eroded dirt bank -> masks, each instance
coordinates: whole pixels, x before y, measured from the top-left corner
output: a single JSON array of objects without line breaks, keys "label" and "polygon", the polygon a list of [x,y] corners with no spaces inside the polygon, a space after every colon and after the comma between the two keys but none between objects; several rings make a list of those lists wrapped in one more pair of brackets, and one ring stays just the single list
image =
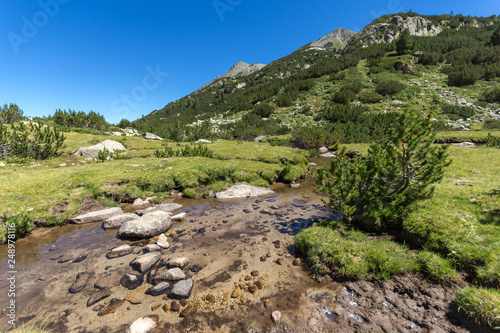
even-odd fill
[{"label": "eroded dirt bank", "polygon": [[[330,213],[324,209],[320,196],[314,193],[312,187],[305,183],[299,190],[291,190],[279,185],[275,186],[276,195],[264,198],[227,202],[210,201],[196,202],[183,201],[186,220],[173,226],[169,237],[172,247],[163,251],[163,258],[187,256],[191,263],[183,271],[195,281],[191,296],[186,302],[171,299],[163,295],[155,297],[144,293],[151,285],[147,283],[132,291],[118,284],[120,277],[126,273],[137,273],[129,264],[138,254],[143,252],[146,242],[126,242],[134,247],[134,254],[112,259],[104,257],[108,250],[125,243],[116,237],[116,230],[106,232],[97,224],[80,227],[70,226],[39,231],[16,244],[23,257],[18,275],[17,314],[19,324],[45,324],[55,332],[125,332],[131,323],[141,316],[158,314],[160,331],[167,332],[485,332],[484,328],[475,326],[459,315],[451,301],[455,290],[452,286],[433,285],[417,277],[399,277],[386,282],[315,282],[305,266],[295,266],[294,234]],[[87,308],[87,299],[98,290],[93,285],[107,284],[111,291],[111,296]],[[91,277],[83,290],[75,294],[67,292],[77,275],[82,272],[90,273]],[[6,301],[5,260],[2,264],[2,274],[0,299],[3,305]],[[275,324],[271,318],[272,311],[281,311],[281,323]],[[196,311],[183,318],[180,313],[191,306]],[[0,325],[7,328],[7,318],[3,312]],[[172,304],[175,300],[180,306],[180,311],[172,311]]]}]

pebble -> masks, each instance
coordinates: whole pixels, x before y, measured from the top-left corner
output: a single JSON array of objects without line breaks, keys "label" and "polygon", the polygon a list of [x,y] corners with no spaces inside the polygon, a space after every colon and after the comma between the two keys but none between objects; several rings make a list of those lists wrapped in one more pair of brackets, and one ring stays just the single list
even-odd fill
[{"label": "pebble", "polygon": [[261,258],[260,256],[260,261],[263,262],[264,262],[268,259],[264,256],[262,256]]},{"label": "pebble", "polygon": [[146,246],[146,251],[149,252],[156,252],[161,251],[161,247],[159,245],[155,244],[151,244]]},{"label": "pebble", "polygon": [[238,298],[241,294],[240,290],[237,288],[236,288],[231,295],[232,298]]},{"label": "pebble", "polygon": [[190,306],[186,308],[180,313],[181,318],[182,317],[187,317],[192,314],[196,312],[198,310],[195,307],[191,306]]},{"label": "pebble", "polygon": [[175,312],[176,312],[180,311],[181,307],[179,303],[176,301],[172,301],[171,305],[170,306],[170,311]]},{"label": "pebble", "polygon": [[301,266],[302,264],[302,260],[300,258],[296,258],[293,262],[293,265],[296,266]]},{"label": "pebble", "polygon": [[254,294],[259,290],[257,286],[253,285],[249,287],[249,291],[253,294]]},{"label": "pebble", "polygon": [[252,210],[248,209],[244,209],[243,212],[248,214],[252,212]]},{"label": "pebble", "polygon": [[182,268],[188,265],[190,261],[189,258],[185,257],[179,257],[177,258],[173,258],[169,260],[168,265],[171,267],[177,267]]},{"label": "pebble", "polygon": [[147,272],[149,270],[161,259],[161,253],[157,252],[152,252],[139,256],[130,263],[141,273]]},{"label": "pebble", "polygon": [[158,296],[161,295],[165,293],[172,288],[171,284],[167,282],[162,282],[157,285],[153,287],[148,290],[150,295],[154,296]]},{"label": "pebble", "polygon": [[259,276],[259,271],[255,270],[251,272],[251,275],[255,277]]},{"label": "pebble", "polygon": [[103,316],[114,313],[121,306],[125,303],[125,300],[115,299],[111,299],[109,303],[98,312],[98,316]]},{"label": "pebble", "polygon": [[277,324],[281,321],[281,312],[277,311],[274,311],[271,315],[271,317],[274,323]]},{"label": "pebble", "polygon": [[87,307],[88,307],[98,302],[103,299],[108,297],[111,296],[111,292],[108,288],[104,288],[92,294],[90,298],[88,299],[87,303]]},{"label": "pebble", "polygon": [[205,299],[208,302],[212,304],[215,304],[216,302],[215,296],[211,294],[210,294],[206,296]]},{"label": "pebble", "polygon": [[125,287],[130,290],[136,289],[137,288],[142,285],[144,281],[144,277],[142,275],[138,275],[129,273],[125,273],[120,280],[120,283]]}]

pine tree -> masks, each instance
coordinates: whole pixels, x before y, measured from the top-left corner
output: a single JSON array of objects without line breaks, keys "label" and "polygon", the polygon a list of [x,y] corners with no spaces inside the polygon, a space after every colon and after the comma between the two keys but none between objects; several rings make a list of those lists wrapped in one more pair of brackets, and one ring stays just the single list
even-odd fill
[{"label": "pine tree", "polygon": [[414,47],[414,43],[411,36],[409,29],[405,29],[399,36],[395,43],[396,45],[396,50],[398,55],[402,55],[407,54],[412,52]]},{"label": "pine tree", "polygon": [[500,45],[500,27],[496,29],[490,39],[489,45],[490,44],[492,46],[496,46]]}]

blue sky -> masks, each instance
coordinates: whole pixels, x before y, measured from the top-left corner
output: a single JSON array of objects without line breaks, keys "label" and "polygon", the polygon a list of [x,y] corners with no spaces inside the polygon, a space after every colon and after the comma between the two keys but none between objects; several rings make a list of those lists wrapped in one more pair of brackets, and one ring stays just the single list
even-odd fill
[{"label": "blue sky", "polygon": [[500,0],[457,1],[399,0],[380,1],[230,0],[172,1],[90,0],[0,0],[0,103],[17,103],[27,116],[51,115],[56,108],[100,112],[109,122],[116,123],[123,118],[134,120],[190,93],[229,69],[231,65],[241,60],[250,63],[268,63],[288,54],[339,27],[358,31],[375,18],[384,14],[411,10],[423,14],[447,14],[452,11],[466,15],[487,16],[500,13]]}]

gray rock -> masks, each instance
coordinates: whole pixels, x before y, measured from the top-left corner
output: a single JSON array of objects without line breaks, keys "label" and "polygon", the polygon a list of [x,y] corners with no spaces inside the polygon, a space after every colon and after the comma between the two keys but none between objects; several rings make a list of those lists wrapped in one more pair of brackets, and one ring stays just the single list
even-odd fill
[{"label": "gray rock", "polygon": [[143,132],[142,137],[143,137],[148,140],[162,140],[164,139],[154,134],[150,133],[146,133],[148,132],[144,133]]},{"label": "gray rock", "polygon": [[120,281],[122,285],[130,290],[133,290],[137,288],[142,285],[144,281],[144,277],[142,275],[138,275],[129,273],[124,274],[122,277]]},{"label": "gray rock", "polygon": [[186,277],[184,273],[180,268],[176,267],[176,268],[169,269],[169,270],[163,273],[156,276],[154,280],[155,282],[156,283],[168,281],[173,281],[184,280]]},{"label": "gray rock", "polygon": [[168,213],[161,211],[149,213],[137,219],[126,222],[120,227],[118,234],[119,238],[142,238],[140,239],[150,238],[158,235],[168,230],[172,226],[172,221]]},{"label": "gray rock", "polygon": [[323,146],[324,147],[319,148],[318,152],[319,151],[322,155],[323,154],[328,152],[328,148]]},{"label": "gray rock", "polygon": [[271,317],[274,323],[276,324],[280,323],[281,319],[281,312],[277,311],[276,311],[272,312],[272,313]]},{"label": "gray rock", "polygon": [[321,157],[328,158],[333,158],[337,156],[333,153],[327,153],[325,154],[320,155]]},{"label": "gray rock", "polygon": [[109,251],[106,256],[109,259],[111,259],[124,256],[132,253],[133,252],[133,248],[129,245],[128,244],[124,244],[124,245],[119,246]]},{"label": "gray rock", "polygon": [[402,101],[398,100],[393,100],[392,103],[394,105],[403,105],[404,103]]},{"label": "gray rock", "polygon": [[259,136],[255,138],[254,141],[255,142],[259,142],[267,137],[265,136]]},{"label": "gray rock", "polygon": [[300,184],[293,182],[290,184],[290,187],[293,189],[298,189],[300,186]]},{"label": "gray rock", "polygon": [[171,267],[178,267],[182,268],[188,265],[190,261],[189,258],[185,257],[177,257],[169,260],[168,265]]},{"label": "gray rock", "polygon": [[157,330],[158,323],[159,317],[158,315],[151,315],[149,316],[145,316],[138,319],[133,322],[129,328],[128,327],[127,333],[155,333]]},{"label": "gray rock", "polygon": [[161,253],[157,252],[149,252],[151,253],[144,254],[139,256],[130,263],[141,273],[144,273],[151,269],[161,258]]},{"label": "gray rock", "polygon": [[187,214],[184,212],[179,214],[178,214],[174,216],[171,217],[172,221],[176,221],[178,222],[184,220]]},{"label": "gray rock", "polygon": [[156,252],[161,251],[161,247],[159,245],[155,244],[150,244],[146,246],[146,251],[149,252]]},{"label": "gray rock", "polygon": [[114,272],[110,274],[105,276],[100,277],[94,284],[94,287],[98,289],[111,288],[115,287],[120,285],[121,276],[118,272]]},{"label": "gray rock", "polygon": [[124,214],[113,216],[103,221],[103,227],[105,230],[110,229],[120,228],[122,224],[128,221],[130,221],[138,218],[138,215],[131,213],[128,213]]},{"label": "gray rock", "polygon": [[196,143],[209,144],[213,143],[212,142],[208,140],[202,139],[200,139],[196,141]]},{"label": "gray rock", "polygon": [[221,199],[243,198],[260,196],[269,195],[275,193],[271,190],[263,187],[252,186],[248,185],[237,185],[239,186],[234,186],[227,190],[222,192],[216,193],[216,198]]},{"label": "gray rock", "polygon": [[140,216],[150,213],[158,211],[162,211],[165,212],[170,213],[183,207],[182,205],[174,203],[166,203],[168,204],[163,204],[157,205],[141,210],[136,211],[136,213]]},{"label": "gray rock", "polygon": [[317,167],[317,164],[312,162],[308,164],[309,166],[313,168]]},{"label": "gray rock", "polygon": [[149,289],[148,292],[150,294],[153,296],[157,296],[161,295],[165,293],[169,290],[172,289],[172,285],[170,283],[166,282],[162,282]]},{"label": "gray rock", "polygon": [[476,148],[477,146],[477,145],[471,142],[463,142],[461,143],[452,143],[451,145],[455,146],[471,148]]},{"label": "gray rock", "polygon": [[182,298],[189,298],[190,295],[192,290],[193,286],[194,283],[192,279],[188,279],[186,280],[182,280],[176,283],[172,289],[171,294],[173,297]]},{"label": "gray rock", "polygon": [[78,224],[82,224],[95,222],[102,221],[117,215],[121,215],[124,214],[121,208],[119,207],[114,207],[116,208],[111,208],[103,210],[92,212],[72,218],[68,221],[71,223]]},{"label": "gray rock", "polygon": [[127,149],[120,143],[112,140],[106,140],[94,146],[84,147],[81,148],[73,155],[79,157],[83,157],[91,159],[97,158],[100,151],[106,149],[111,152],[114,152],[118,150],[123,150]]}]

